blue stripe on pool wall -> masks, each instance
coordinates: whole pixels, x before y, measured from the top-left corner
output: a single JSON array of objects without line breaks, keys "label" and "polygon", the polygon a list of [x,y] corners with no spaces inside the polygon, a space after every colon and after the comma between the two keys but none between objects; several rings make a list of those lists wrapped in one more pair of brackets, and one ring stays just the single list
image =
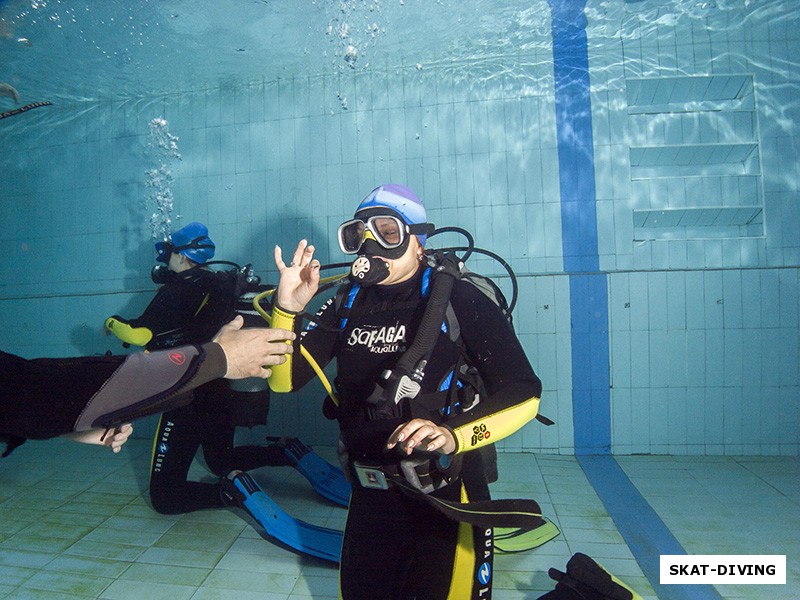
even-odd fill
[{"label": "blue stripe on pool wall", "polygon": [[599,268],[596,209],[595,176],[586,25],[584,12],[585,0],[549,0],[552,11],[552,24],[556,118],[562,221],[562,240],[565,271],[569,273],[582,272],[597,272]]},{"label": "blue stripe on pool wall", "polygon": [[610,452],[611,438],[610,415],[610,392],[607,282],[605,274],[599,274],[595,178],[587,39],[586,35],[585,0],[549,0],[552,18],[556,118],[562,225],[562,241],[564,269],[570,276],[570,303],[572,326],[572,381],[574,444],[576,454],[601,454]]},{"label": "blue stripe on pool wall", "polygon": [[610,393],[607,282],[605,274],[571,274],[569,280],[570,288],[571,320],[572,382],[574,440],[575,454],[610,454]]},{"label": "blue stripe on pool wall", "polygon": [[599,269],[594,161],[585,9],[585,0],[549,0],[552,13],[552,24],[557,130],[564,266],[570,282],[573,408],[575,452],[586,475],[646,576],[662,600],[719,600],[719,596],[712,586],[662,586],[659,582],[659,555],[664,554],[685,554],[685,551],[610,454],[610,370],[607,277]]}]

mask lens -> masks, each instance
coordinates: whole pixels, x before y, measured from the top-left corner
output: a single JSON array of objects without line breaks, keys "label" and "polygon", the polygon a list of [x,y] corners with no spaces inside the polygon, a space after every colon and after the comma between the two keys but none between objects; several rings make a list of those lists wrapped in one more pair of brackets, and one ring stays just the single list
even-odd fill
[{"label": "mask lens", "polygon": [[[379,216],[371,217],[365,221],[356,219],[343,223],[338,230],[339,243],[343,252],[347,254],[357,253],[361,249],[366,237],[372,237],[383,248],[390,250],[402,246],[406,237],[406,226],[401,220],[393,216]],[[367,229],[372,235],[366,236]]]},{"label": "mask lens", "polygon": [[371,218],[369,221],[370,228],[381,245],[388,249],[396,248],[402,244],[404,231],[403,224],[396,218],[389,216],[377,216]]},{"label": "mask lens", "polygon": [[365,227],[364,221],[359,220],[353,220],[342,224],[339,228],[339,237],[340,245],[343,251],[348,254],[356,253],[360,248],[362,243]]}]

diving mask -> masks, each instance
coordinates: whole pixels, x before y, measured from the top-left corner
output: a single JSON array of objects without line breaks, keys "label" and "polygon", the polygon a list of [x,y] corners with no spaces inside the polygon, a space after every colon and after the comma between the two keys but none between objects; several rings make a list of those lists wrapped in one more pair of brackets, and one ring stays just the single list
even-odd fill
[{"label": "diving mask", "polygon": [[206,262],[208,258],[213,257],[215,246],[207,236],[201,236],[191,240],[188,244],[176,245],[171,241],[162,241],[155,244],[157,255],[156,259],[158,262],[169,263],[170,257],[172,253],[179,253],[184,254],[188,258],[199,264]]},{"label": "diving mask", "polygon": [[374,240],[382,248],[386,250],[393,250],[401,247],[405,248],[405,244],[410,235],[430,234],[433,225],[426,223],[409,225],[397,216],[385,214],[378,214],[363,218],[355,218],[340,225],[338,229],[338,239],[341,250],[346,254],[357,254],[367,240]]}]

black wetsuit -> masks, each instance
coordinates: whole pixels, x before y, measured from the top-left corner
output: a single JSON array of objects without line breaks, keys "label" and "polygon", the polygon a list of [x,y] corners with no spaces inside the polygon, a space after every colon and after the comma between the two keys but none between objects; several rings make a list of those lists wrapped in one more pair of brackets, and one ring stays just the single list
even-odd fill
[{"label": "black wetsuit", "polygon": [[[237,402],[247,402],[253,394],[233,391],[226,380],[216,380],[194,390],[195,398],[192,403],[162,414],[156,431],[150,476],[150,497],[154,510],[164,514],[179,514],[207,508],[221,508],[225,505],[220,495],[221,484],[188,480],[188,473],[198,449],[202,447],[205,463],[213,474],[223,477],[235,469],[245,471],[266,466],[290,465],[283,447],[276,444],[264,446],[234,446],[235,429],[237,421]],[[265,419],[268,409],[268,394],[258,393],[265,402],[262,406]]]},{"label": "black wetsuit", "polygon": [[181,273],[169,272],[166,282],[157,290],[156,294],[140,316],[131,320],[119,319],[135,328],[144,327],[152,332],[153,338],[146,346],[148,350],[168,348],[187,343],[199,343],[211,339],[222,325],[234,317],[237,298],[235,271],[212,271],[202,267],[196,267]]},{"label": "black wetsuit", "polygon": [[[290,464],[283,448],[277,445],[234,447],[235,429],[238,424],[251,426],[257,423],[265,423],[269,407],[269,391],[263,381],[250,392],[235,391],[227,380],[216,380],[195,390],[193,402],[166,412],[161,415],[155,435],[151,464],[149,493],[153,509],[164,514],[177,514],[225,506],[221,496],[221,484],[188,480],[189,470],[198,450],[202,447],[205,463],[214,475],[221,477],[236,469],[245,471],[265,466],[281,466]],[[128,322],[132,327],[147,327],[155,335],[147,349],[165,348],[184,341],[199,342],[214,335],[222,325],[234,316],[238,294],[234,271],[216,272],[197,268],[172,276],[159,290],[141,316]],[[245,313],[245,327],[266,327],[266,322],[260,316]],[[248,421],[241,413],[244,405],[261,414]]]},{"label": "black wetsuit", "polygon": [[147,327],[156,335],[162,335],[171,331],[183,330],[193,319],[209,293],[209,286],[206,281],[213,277],[213,273],[197,268],[191,271],[194,276],[190,277],[181,277],[177,274],[173,274],[170,280],[159,288],[151,301],[140,316],[129,321],[132,327]]},{"label": "black wetsuit", "polygon": [[[513,432],[531,418],[530,403],[541,395],[541,382],[532,369],[511,326],[496,305],[471,283],[456,281],[450,301],[458,325],[459,335],[455,341],[442,332],[427,363],[421,391],[410,409],[411,415],[444,423],[452,429],[464,464],[460,478],[433,494],[454,501],[489,499],[480,452],[469,452]],[[393,486],[386,490],[371,490],[354,483],[342,550],[340,582],[343,599],[382,598],[401,600],[459,598],[491,598],[492,530],[454,522]],[[343,311],[333,299],[317,312],[317,323],[296,338],[322,366],[335,357],[337,361],[338,419],[348,467],[356,460],[392,461],[382,448],[392,430],[407,418],[370,421],[368,398],[381,372],[392,368],[412,341],[421,321],[426,302],[422,294],[422,269],[410,281],[388,286],[379,285],[359,290],[349,311]],[[476,406],[460,414],[443,415],[448,401],[449,377],[459,361],[478,368],[487,393]],[[296,348],[291,362],[273,369],[273,377],[285,377],[291,368],[291,388],[298,389],[314,374]],[[343,332],[335,332],[343,317],[347,318]],[[284,312],[283,320],[292,318]]]}]

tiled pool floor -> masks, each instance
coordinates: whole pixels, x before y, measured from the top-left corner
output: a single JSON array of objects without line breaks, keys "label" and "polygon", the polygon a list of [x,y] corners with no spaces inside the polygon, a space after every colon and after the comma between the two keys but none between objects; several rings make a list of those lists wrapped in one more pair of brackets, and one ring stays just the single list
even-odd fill
[{"label": "tiled pool floor", "polygon": [[[180,516],[160,516],[149,507],[146,494],[151,441],[134,438],[118,456],[103,449],[60,440],[27,443],[0,462],[0,598],[198,600],[230,598],[269,600],[337,599],[337,570],[332,564],[296,554],[265,539],[251,521],[230,510],[208,510]],[[625,473],[689,554],[787,554],[787,586],[720,586],[715,591],[726,600],[796,599],[800,584],[800,459],[793,457],[673,457],[628,456],[616,458]],[[535,497],[546,515],[560,527],[561,535],[532,552],[495,557],[495,600],[535,599],[555,585],[546,574],[549,567],[563,568],[574,551],[590,555],[649,600],[658,597],[574,456],[503,453],[499,455],[500,481],[492,486],[495,497]],[[289,513],[310,523],[342,529],[346,511],[317,496],[305,480],[290,467],[276,467],[251,472],[273,499]],[[320,454],[334,461],[332,448],[315,448]],[[207,476],[197,461],[192,472],[196,478]]]}]

